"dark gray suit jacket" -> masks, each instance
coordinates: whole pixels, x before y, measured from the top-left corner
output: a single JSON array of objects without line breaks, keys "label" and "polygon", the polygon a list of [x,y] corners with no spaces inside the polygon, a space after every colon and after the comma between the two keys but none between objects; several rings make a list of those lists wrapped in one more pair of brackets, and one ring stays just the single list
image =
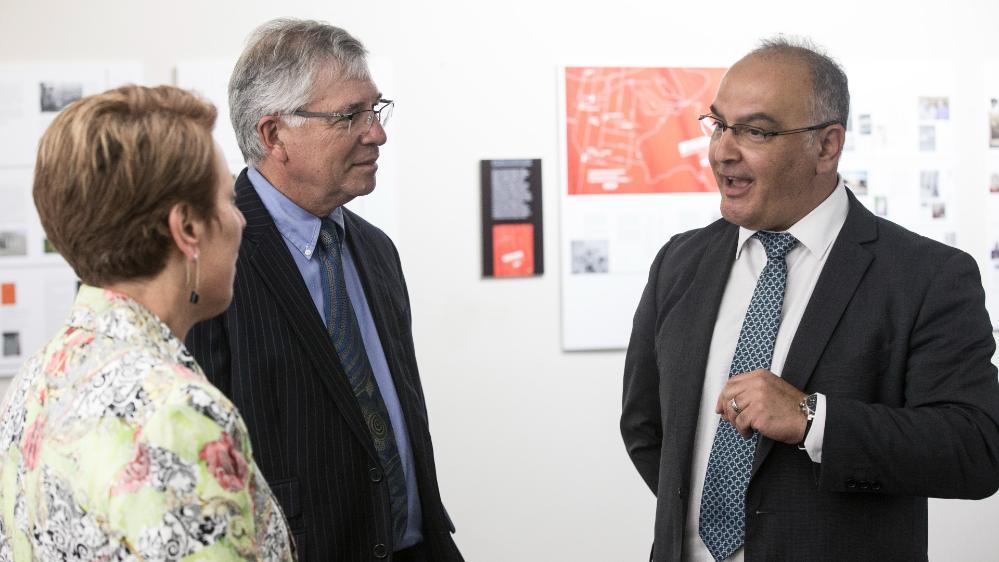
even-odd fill
[{"label": "dark gray suit jacket", "polygon": [[[369,561],[393,552],[389,496],[374,446],[326,329],[289,251],[244,171],[236,181],[237,204],[247,220],[239,253],[232,305],[220,316],[194,326],[186,342],[210,380],[236,404],[249,427],[255,458],[287,516],[298,546],[301,561]],[[423,515],[424,543],[432,560],[457,561],[462,559],[451,537],[453,530],[440,498],[426,408],[414,351],[408,295],[396,248],[385,234],[345,208],[346,238],[357,266],[410,432]]]},{"label": "dark gray suit jacket", "polygon": [[[917,235],[870,213],[849,193],[849,214],[826,262],[791,345],[782,377],[797,388],[827,395],[827,416],[821,465],[793,446],[761,438],[756,452],[746,500],[747,523],[745,549],[746,560],[915,560],[927,558],[927,497],[984,498],[999,488],[999,382],[991,360],[995,347],[977,266],[968,254]],[[662,248],[651,267],[650,278],[637,310],[626,360],[621,428],[627,450],[643,479],[657,496],[654,561],[681,560],[695,431],[710,340],[735,253],[739,227],[721,220],[704,228],[677,235]]]}]

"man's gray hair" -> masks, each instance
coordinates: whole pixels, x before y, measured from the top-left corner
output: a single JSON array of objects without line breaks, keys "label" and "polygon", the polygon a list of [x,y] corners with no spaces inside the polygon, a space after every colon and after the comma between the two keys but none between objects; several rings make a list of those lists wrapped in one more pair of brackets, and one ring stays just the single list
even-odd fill
[{"label": "man's gray hair", "polygon": [[821,122],[834,121],[846,126],[850,108],[850,97],[847,77],[841,66],[812,41],[806,38],[789,38],[782,35],[762,40],[759,46],[746,56],[767,56],[780,55],[794,57],[805,63],[811,72],[813,96],[813,116],[817,124]]},{"label": "man's gray hair", "polygon": [[[293,19],[275,19],[263,24],[252,33],[245,49],[236,64],[229,85],[230,116],[240,149],[247,163],[257,164],[265,158],[266,150],[256,131],[257,122],[266,115],[286,115],[302,108],[313,99],[319,79],[333,75],[340,79],[364,80],[370,77],[366,59],[367,52],[361,42],[342,29],[323,22]],[[302,120],[285,120],[294,126]]]}]

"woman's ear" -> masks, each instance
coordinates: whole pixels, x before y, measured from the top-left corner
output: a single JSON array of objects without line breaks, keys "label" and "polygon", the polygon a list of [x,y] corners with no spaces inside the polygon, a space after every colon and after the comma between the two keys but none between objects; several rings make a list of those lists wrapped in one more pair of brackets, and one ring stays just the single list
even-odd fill
[{"label": "woman's ear", "polygon": [[197,260],[199,246],[205,236],[206,228],[205,222],[196,216],[189,203],[182,202],[172,205],[168,217],[169,230],[174,243],[180,252],[184,254],[187,259]]}]

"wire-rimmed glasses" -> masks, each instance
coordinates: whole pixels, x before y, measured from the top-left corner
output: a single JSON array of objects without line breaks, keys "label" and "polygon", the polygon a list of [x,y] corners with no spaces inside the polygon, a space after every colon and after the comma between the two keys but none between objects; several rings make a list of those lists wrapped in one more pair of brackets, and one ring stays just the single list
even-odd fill
[{"label": "wire-rimmed glasses", "polygon": [[337,112],[318,112],[298,110],[290,114],[305,118],[325,118],[332,125],[345,119],[348,124],[347,129],[348,135],[352,130],[361,132],[365,135],[370,129],[376,119],[382,127],[386,126],[390,119],[394,108],[394,100],[379,99],[374,108],[345,113]]},{"label": "wire-rimmed glasses", "polygon": [[703,133],[713,139],[718,139],[726,130],[730,130],[738,142],[744,141],[753,144],[763,144],[773,137],[800,133],[804,132],[820,130],[839,123],[839,121],[830,121],[806,127],[776,131],[771,131],[753,126],[741,124],[726,124],[724,120],[710,114],[705,114],[697,117]]}]

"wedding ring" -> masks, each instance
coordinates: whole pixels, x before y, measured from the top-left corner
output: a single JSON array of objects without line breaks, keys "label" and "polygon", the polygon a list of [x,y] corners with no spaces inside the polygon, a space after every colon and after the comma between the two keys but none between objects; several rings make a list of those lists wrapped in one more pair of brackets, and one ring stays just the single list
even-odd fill
[{"label": "wedding ring", "polygon": [[736,415],[740,414],[742,410],[741,409],[738,405],[735,399],[734,398],[730,400],[729,405],[732,410]]}]

